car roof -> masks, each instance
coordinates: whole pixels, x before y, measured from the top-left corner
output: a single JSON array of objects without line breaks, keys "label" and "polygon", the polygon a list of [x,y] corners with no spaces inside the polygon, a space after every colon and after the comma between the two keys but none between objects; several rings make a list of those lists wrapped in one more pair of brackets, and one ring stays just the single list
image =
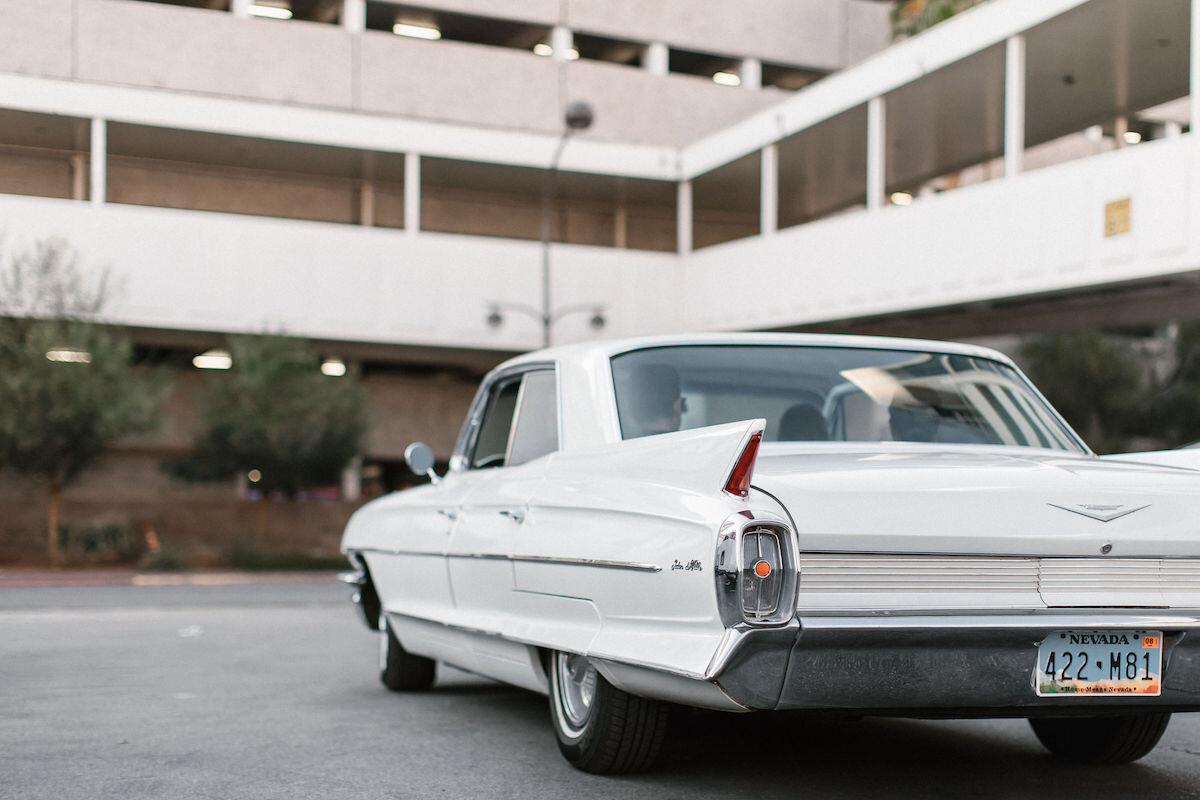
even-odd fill
[{"label": "car roof", "polygon": [[1011,359],[998,351],[981,346],[940,341],[903,338],[835,334],[781,333],[688,333],[613,339],[602,339],[532,351],[508,360],[497,366],[494,371],[501,371],[527,363],[554,361],[565,363],[591,362],[598,358],[607,358],[630,351],[672,346],[754,345],[781,346],[837,347],[943,353],[987,358],[1011,365]]}]

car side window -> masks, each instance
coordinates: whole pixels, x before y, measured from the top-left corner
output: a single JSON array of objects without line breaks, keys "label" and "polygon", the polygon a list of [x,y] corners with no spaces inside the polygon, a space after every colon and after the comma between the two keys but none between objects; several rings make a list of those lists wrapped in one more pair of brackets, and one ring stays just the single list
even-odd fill
[{"label": "car side window", "polygon": [[510,432],[520,390],[521,381],[519,377],[513,378],[499,382],[491,389],[470,460],[470,468],[475,469],[500,466],[504,464],[507,453]]},{"label": "car side window", "polygon": [[471,469],[477,469],[520,464],[558,450],[557,381],[555,371],[548,369],[538,369],[499,380],[490,390],[469,463]]},{"label": "car side window", "polygon": [[524,376],[507,461],[507,465],[518,465],[555,451],[559,448],[558,433],[557,383],[555,372],[551,370],[540,370],[528,373]]}]

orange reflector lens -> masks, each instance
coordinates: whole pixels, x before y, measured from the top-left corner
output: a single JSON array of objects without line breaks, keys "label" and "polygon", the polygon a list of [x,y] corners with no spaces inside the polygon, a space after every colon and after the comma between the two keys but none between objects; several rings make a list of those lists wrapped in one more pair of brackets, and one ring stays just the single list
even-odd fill
[{"label": "orange reflector lens", "polygon": [[759,560],[754,566],[754,573],[760,578],[766,578],[772,573],[772,567],[766,560]]}]

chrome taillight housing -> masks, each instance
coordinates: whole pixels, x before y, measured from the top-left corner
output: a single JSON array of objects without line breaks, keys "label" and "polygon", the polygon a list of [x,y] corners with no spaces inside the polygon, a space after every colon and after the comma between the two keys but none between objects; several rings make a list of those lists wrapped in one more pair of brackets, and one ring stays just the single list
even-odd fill
[{"label": "chrome taillight housing", "polygon": [[780,625],[788,623],[794,614],[798,581],[795,536],[789,525],[781,518],[768,512],[746,511],[730,516],[721,526],[715,559],[716,587],[721,616],[726,626],[748,623],[754,625]]},{"label": "chrome taillight housing", "polygon": [[781,558],[782,549],[778,533],[765,526],[746,530],[742,534],[742,566],[740,579],[741,599],[743,614],[749,621],[768,618],[779,610],[782,580],[784,571]]}]

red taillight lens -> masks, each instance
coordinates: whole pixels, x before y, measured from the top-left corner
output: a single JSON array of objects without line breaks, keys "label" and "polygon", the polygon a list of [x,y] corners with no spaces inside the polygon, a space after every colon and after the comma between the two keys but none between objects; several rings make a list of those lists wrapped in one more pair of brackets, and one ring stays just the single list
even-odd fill
[{"label": "red taillight lens", "polygon": [[731,472],[724,488],[725,492],[741,497],[748,497],[752,474],[762,436],[761,432],[753,434]]}]

